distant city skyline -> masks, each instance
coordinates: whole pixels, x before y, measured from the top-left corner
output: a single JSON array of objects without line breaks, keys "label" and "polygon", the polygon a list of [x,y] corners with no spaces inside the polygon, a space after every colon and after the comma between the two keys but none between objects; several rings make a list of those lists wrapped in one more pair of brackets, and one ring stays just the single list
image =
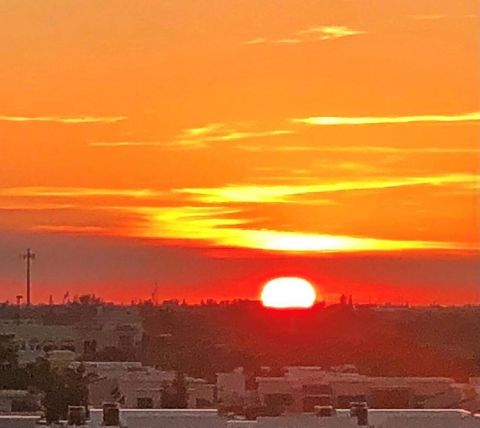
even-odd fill
[{"label": "distant city skyline", "polygon": [[478,2],[445,0],[370,3],[298,0],[233,3],[223,0],[205,3],[191,2],[107,1],[102,4],[27,0],[0,5],[2,50],[0,102],[0,300],[14,302],[17,294],[25,294],[25,267],[19,255],[30,248],[38,255],[32,266],[32,303],[59,301],[68,289],[70,295],[92,293],[119,302],[149,298],[157,281],[160,299],[178,298],[193,302],[205,299],[258,298],[264,282],[279,276],[298,276],[313,282],[320,298],[334,299],[341,294],[352,294],[358,301],[458,304],[479,302],[480,255],[479,192],[480,118],[478,64],[480,59]]}]

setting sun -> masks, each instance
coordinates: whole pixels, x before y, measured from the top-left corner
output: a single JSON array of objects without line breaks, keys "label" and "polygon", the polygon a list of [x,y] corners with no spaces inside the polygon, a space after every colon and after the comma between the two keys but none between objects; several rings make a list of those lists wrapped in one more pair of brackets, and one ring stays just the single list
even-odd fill
[{"label": "setting sun", "polygon": [[315,303],[316,297],[316,293],[314,287],[305,279],[294,277],[281,277],[270,280],[266,283],[261,294],[261,299],[264,306],[275,308],[309,308]]}]

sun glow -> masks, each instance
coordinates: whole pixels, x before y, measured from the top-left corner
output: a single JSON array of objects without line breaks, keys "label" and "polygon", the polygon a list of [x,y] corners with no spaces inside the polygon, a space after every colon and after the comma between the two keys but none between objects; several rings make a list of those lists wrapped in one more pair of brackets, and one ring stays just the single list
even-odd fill
[{"label": "sun glow", "polygon": [[281,277],[270,280],[266,283],[262,291],[261,296],[262,303],[265,307],[280,308],[309,308],[316,302],[316,293],[314,287],[307,280],[296,277]]}]

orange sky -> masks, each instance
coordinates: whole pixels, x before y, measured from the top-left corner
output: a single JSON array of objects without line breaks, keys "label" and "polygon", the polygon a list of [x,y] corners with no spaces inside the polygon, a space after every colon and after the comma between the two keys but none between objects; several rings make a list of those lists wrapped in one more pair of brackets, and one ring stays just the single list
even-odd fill
[{"label": "orange sky", "polygon": [[[479,230],[477,221],[480,123],[479,90],[479,18],[477,1],[392,0],[380,2],[283,0],[233,1],[229,0],[193,1],[104,0],[89,2],[19,0],[0,4],[0,299],[12,299],[22,285],[22,267],[15,254],[32,245],[37,252],[36,300],[63,295],[65,289],[102,294],[117,300],[148,297],[155,279],[164,289],[163,297],[257,297],[259,283],[275,275],[289,274],[311,278],[326,295],[352,291],[362,299],[462,302],[477,300]],[[57,242],[69,246],[75,264],[54,263],[62,257]],[[104,259],[94,271],[90,260]]]}]

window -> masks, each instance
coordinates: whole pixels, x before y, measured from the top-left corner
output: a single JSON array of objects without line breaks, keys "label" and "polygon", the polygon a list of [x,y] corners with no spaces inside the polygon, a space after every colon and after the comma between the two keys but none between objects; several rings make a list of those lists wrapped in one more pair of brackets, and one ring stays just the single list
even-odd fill
[{"label": "window", "polygon": [[137,400],[137,408],[140,409],[149,409],[153,408],[153,399],[150,397],[138,397]]}]

